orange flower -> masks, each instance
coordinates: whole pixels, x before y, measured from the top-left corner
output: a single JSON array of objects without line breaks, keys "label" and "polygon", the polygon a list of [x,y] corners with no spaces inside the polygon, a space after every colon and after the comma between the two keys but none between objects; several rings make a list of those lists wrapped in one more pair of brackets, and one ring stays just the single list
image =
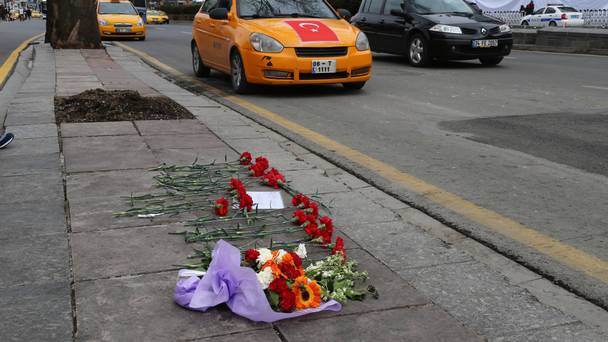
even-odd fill
[{"label": "orange flower", "polygon": [[270,267],[275,278],[280,276],[283,274],[282,273],[279,267],[274,261],[273,259],[269,260],[259,268],[262,270],[268,267]]},{"label": "orange flower", "polygon": [[299,276],[301,277],[296,278],[292,286],[292,291],[294,292],[296,299],[296,306],[297,310],[320,307],[321,301],[321,291],[320,287],[316,282],[309,279],[304,276]]}]

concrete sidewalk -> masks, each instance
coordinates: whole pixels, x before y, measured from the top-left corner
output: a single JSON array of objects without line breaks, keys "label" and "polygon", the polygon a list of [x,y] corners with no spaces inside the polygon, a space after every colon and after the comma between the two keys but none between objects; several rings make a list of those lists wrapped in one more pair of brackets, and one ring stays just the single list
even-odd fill
[{"label": "concrete sidewalk", "polygon": [[[0,218],[0,268],[0,340],[143,340],[147,341],[200,340],[306,341],[314,334],[327,341],[357,340],[462,341],[488,340],[499,341],[605,341],[607,337],[598,325],[608,320],[606,312],[561,289],[532,272],[491,251],[320,158],[292,142],[220,104],[191,93],[166,80],[132,54],[110,45],[105,51],[52,51],[47,45],[37,45],[33,69],[17,96],[10,101],[6,124],[18,137],[9,148],[0,152]],[[348,303],[340,313],[324,313],[271,324],[252,323],[219,308],[203,313],[186,311],[171,302],[176,275],[175,264],[183,263],[190,250],[181,237],[171,235],[189,215],[151,220],[116,218],[111,214],[127,206],[120,197],[154,190],[151,168],[161,163],[186,164],[236,158],[243,149],[267,156],[272,166],[282,171],[295,189],[307,194],[319,194],[325,203],[331,203],[333,220],[346,240],[350,256],[370,273],[370,281],[378,290],[381,298]],[[54,125],[52,96],[73,94],[96,87],[139,90],[148,95],[160,94],[170,97],[193,113],[197,120],[116,122]]]}]

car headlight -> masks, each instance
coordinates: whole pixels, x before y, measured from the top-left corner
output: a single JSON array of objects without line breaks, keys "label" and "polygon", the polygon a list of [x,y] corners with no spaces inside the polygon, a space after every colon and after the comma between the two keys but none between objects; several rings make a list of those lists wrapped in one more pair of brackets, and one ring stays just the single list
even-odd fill
[{"label": "car headlight", "polygon": [[357,50],[361,51],[365,51],[370,49],[369,42],[366,36],[363,32],[359,32],[357,36],[355,45]]},{"label": "car headlight", "polygon": [[429,29],[430,31],[446,33],[457,34],[462,34],[462,31],[460,27],[447,25],[440,24],[436,24],[438,25],[435,25]]},{"label": "car headlight", "polygon": [[108,21],[102,19],[98,19],[98,21],[99,25],[104,26],[105,26],[109,25]]},{"label": "car headlight", "polygon": [[256,51],[263,52],[268,52],[277,53],[282,51],[284,47],[280,42],[273,38],[261,33],[252,33],[250,36],[250,42],[252,46]]},{"label": "car headlight", "polygon": [[511,32],[511,27],[507,24],[502,24],[504,25],[500,25],[499,28],[501,33],[506,33]]}]

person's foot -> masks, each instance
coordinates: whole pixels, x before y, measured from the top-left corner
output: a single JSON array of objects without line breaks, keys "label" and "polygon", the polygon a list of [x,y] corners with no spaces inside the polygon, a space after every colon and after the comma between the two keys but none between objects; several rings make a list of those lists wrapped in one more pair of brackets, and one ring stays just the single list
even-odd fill
[{"label": "person's foot", "polygon": [[12,142],[14,138],[14,135],[11,133],[6,133],[0,136],[0,149],[4,148]]}]

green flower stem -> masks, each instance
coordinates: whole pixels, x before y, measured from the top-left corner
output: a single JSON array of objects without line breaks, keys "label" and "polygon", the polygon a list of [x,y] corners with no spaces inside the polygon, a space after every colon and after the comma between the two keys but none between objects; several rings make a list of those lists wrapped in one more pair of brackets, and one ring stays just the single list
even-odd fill
[{"label": "green flower stem", "polygon": [[236,240],[254,238],[259,238],[274,234],[288,233],[292,233],[297,231],[301,231],[300,227],[291,227],[286,229],[270,230],[262,230],[255,232],[245,232],[241,234],[236,233],[234,234],[227,234],[220,236],[207,237],[203,236],[186,236],[185,240],[190,243],[192,242],[209,241],[213,241],[221,239],[228,240]]}]

